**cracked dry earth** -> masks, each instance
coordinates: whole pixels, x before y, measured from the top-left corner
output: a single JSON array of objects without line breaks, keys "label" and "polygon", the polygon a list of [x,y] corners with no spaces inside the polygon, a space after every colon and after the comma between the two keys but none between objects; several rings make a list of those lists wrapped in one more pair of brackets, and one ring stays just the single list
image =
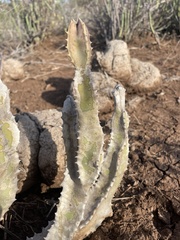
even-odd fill
[{"label": "cracked dry earth", "polygon": [[[163,75],[163,84],[156,92],[139,94],[130,92],[127,88],[127,107],[130,117],[129,139],[130,143],[129,165],[122,182],[113,200],[113,216],[106,219],[96,231],[87,238],[87,240],[169,240],[180,240],[180,58],[180,44],[175,40],[163,42],[161,48],[155,44],[153,39],[149,37],[145,39],[137,39],[133,42],[129,44],[131,56],[144,61],[150,61],[158,67]],[[55,38],[48,39],[37,47],[23,59],[28,76],[25,80],[16,82],[8,82],[7,84],[11,90],[12,111],[15,113],[17,108],[23,111],[31,111],[52,108],[61,108],[65,97],[68,93],[74,70],[68,59],[66,51],[64,47],[65,43],[63,38]],[[27,236],[32,236],[34,231],[41,231],[41,227],[47,225],[47,221],[53,218],[56,207],[52,208],[57,202],[60,190],[52,190],[48,193],[44,194],[40,194],[38,186],[18,196],[16,202],[12,205],[4,223],[6,231],[1,230],[0,235],[0,239],[5,240],[15,240],[19,239],[24,240]],[[136,106],[132,104],[138,96],[141,102]]]},{"label": "cracked dry earth", "polygon": [[[172,83],[165,83],[158,95],[154,94],[148,96],[133,113],[130,113],[131,121],[129,134],[130,140],[130,157],[128,170],[125,175],[121,186],[117,192],[113,204],[114,214],[112,219],[110,218],[104,222],[101,228],[103,232],[107,232],[108,238],[97,238],[93,237],[90,239],[131,239],[136,240],[143,239],[169,239],[176,240],[180,239],[180,116],[179,105],[176,101],[176,97],[174,94],[174,89],[180,89],[180,83],[176,82]],[[110,231],[109,226],[113,226]]]}]

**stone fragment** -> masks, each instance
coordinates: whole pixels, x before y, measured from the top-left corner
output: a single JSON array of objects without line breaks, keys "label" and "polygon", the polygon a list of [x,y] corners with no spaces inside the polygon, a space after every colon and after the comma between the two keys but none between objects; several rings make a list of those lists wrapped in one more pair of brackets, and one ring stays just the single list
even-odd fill
[{"label": "stone fragment", "polygon": [[162,82],[161,75],[159,69],[149,62],[143,62],[135,58],[132,58],[131,61],[132,72],[132,76],[128,85],[132,87],[135,91],[140,92],[146,92],[153,91],[160,87],[160,86]]},{"label": "stone fragment", "polygon": [[124,41],[120,40],[113,40],[108,43],[105,53],[98,52],[96,53],[97,57],[97,59],[102,69],[108,74],[114,78],[119,80],[122,83],[128,83],[131,77],[132,73],[131,68],[130,55],[129,50],[126,43]]},{"label": "stone fragment", "polygon": [[20,132],[20,142],[18,146],[18,152],[20,160],[20,171],[18,175],[18,192],[27,190],[35,184],[43,181],[45,185],[43,185],[43,191],[50,187],[55,188],[59,188],[64,177],[64,173],[66,165],[66,156],[64,146],[64,142],[62,136],[62,113],[53,108],[49,110],[38,111],[34,113],[25,113],[17,115],[16,118]]},{"label": "stone fragment", "polygon": [[16,59],[10,58],[6,60],[3,60],[2,65],[2,80],[5,82],[12,81],[10,80],[15,80],[15,81],[23,79],[25,75],[23,63]]},{"label": "stone fragment", "polygon": [[92,80],[93,88],[97,95],[98,104],[98,108],[101,114],[102,113],[108,113],[113,111],[113,105],[114,107],[113,99],[113,95],[112,93],[114,89],[118,82],[118,81],[111,77],[106,74],[104,74],[100,72],[92,72]]},{"label": "stone fragment", "polygon": [[39,141],[39,131],[34,121],[32,121],[28,114],[24,113],[16,116],[16,120],[20,131],[20,141],[17,149],[19,156],[20,160],[19,169],[20,170],[18,176],[18,192],[24,191],[27,190],[40,180],[39,176],[38,165]]}]

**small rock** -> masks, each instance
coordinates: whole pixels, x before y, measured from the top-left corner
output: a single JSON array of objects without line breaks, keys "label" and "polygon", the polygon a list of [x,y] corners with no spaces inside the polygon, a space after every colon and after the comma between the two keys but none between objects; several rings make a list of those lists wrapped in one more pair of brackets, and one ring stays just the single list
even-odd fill
[{"label": "small rock", "polygon": [[64,174],[66,166],[66,156],[63,138],[62,127],[62,113],[53,108],[48,110],[38,111],[34,113],[22,113],[16,116],[16,120],[18,124],[20,131],[20,142],[18,146],[18,152],[20,160],[18,179],[18,192],[21,192],[27,190],[35,184],[39,182],[43,179],[44,184],[43,187],[44,191],[50,187],[53,188],[59,188],[64,178]]},{"label": "small rock", "polygon": [[145,92],[157,90],[158,86],[159,88],[162,82],[161,75],[159,69],[149,62],[143,62],[135,58],[132,58],[131,61],[132,72],[132,76],[129,82],[129,86],[131,86],[135,91],[140,92]]},{"label": "small rock", "polygon": [[[51,188],[59,188],[64,178],[64,174],[66,166],[66,155],[63,138],[62,127],[62,113],[53,108],[48,110],[44,110],[39,112],[38,111],[33,114],[34,119],[41,129],[39,140],[40,148],[38,158],[38,163],[39,169],[46,185],[48,190],[49,186]],[[46,188],[43,186],[44,190]]]},{"label": "small rock", "polygon": [[104,71],[114,78],[119,80],[121,83],[125,83],[129,82],[130,78],[132,74],[131,68],[130,55],[129,50],[126,43],[124,41],[120,40],[112,40],[114,41],[110,41],[107,47],[107,49],[105,53],[98,52],[96,53],[98,62]]},{"label": "small rock", "polygon": [[39,175],[38,165],[37,158],[38,160],[39,146],[39,131],[34,121],[31,120],[28,114],[24,113],[16,115],[16,119],[20,133],[20,141],[18,147],[18,152],[20,160],[19,166],[18,181],[18,192],[24,191],[27,190],[40,180]]},{"label": "small rock", "polygon": [[100,113],[107,113],[112,112],[114,104],[113,101],[113,91],[118,81],[107,75],[100,72],[92,72],[92,78],[93,88],[97,95],[98,105],[98,106]]},{"label": "small rock", "polygon": [[18,60],[10,58],[11,59],[3,60],[2,65],[2,80],[5,82],[12,81],[10,80],[15,80],[15,81],[23,79],[25,75],[24,70],[23,63],[22,63]]}]

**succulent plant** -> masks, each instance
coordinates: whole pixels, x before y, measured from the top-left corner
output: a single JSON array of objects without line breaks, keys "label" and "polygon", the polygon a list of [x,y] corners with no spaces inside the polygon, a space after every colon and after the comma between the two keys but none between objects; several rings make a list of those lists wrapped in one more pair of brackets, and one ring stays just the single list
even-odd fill
[{"label": "succulent plant", "polygon": [[0,79],[0,221],[8,210],[12,203],[14,202],[17,190],[17,177],[18,171],[19,159],[17,151],[17,147],[19,143],[19,130],[12,114],[10,111],[9,91],[4,83]]},{"label": "succulent plant", "polygon": [[[113,116],[111,122],[111,130],[110,139],[107,147],[105,146],[104,135],[98,116],[98,105],[95,92],[93,88],[91,69],[91,47],[89,33],[84,23],[80,20],[76,21],[71,21],[68,31],[67,47],[71,58],[76,70],[72,88],[72,96],[68,96],[64,103],[62,112],[63,124],[63,135],[67,158],[67,164],[62,185],[63,189],[56,212],[55,220],[49,223],[47,228],[42,230],[42,234],[37,234],[31,239],[62,240],[78,240],[82,239],[94,231],[102,222],[107,217],[112,215],[112,206],[111,201],[121,181],[128,164],[128,154],[129,150],[128,143],[128,131],[129,119],[125,107],[125,89],[120,85],[116,86],[113,93],[115,104]],[[10,112],[9,95],[7,87],[0,81],[0,174],[1,179],[0,186],[0,217],[2,217],[14,200],[17,189],[17,178],[19,159],[18,160],[17,146],[19,142],[19,132],[13,116]]]},{"label": "succulent plant", "polygon": [[[73,96],[68,96],[64,103],[63,110],[63,133],[67,156],[67,166],[64,180],[62,184],[63,188],[55,219],[47,235],[46,240],[57,239],[70,240],[68,239],[78,240],[82,239],[94,231],[101,224],[104,219],[112,214],[112,210],[111,201],[121,181],[128,164],[128,129],[129,119],[125,109],[125,90],[121,85],[117,85],[114,90],[115,108],[112,120],[112,131],[107,149],[104,152],[104,134],[99,122],[98,113],[98,109],[95,92],[93,92],[91,70],[91,46],[88,31],[84,23],[80,20],[77,22],[71,21],[68,32],[67,46],[69,54],[76,69],[72,90]],[[36,235],[37,239],[43,239],[40,235]]]}]

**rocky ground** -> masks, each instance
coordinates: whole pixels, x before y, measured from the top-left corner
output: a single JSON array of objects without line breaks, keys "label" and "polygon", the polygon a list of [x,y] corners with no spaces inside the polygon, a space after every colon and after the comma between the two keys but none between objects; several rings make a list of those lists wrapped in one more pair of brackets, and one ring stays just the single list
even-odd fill
[{"label": "rocky ground", "polygon": [[[139,93],[131,91],[127,88],[127,110],[130,116],[129,140],[130,144],[129,165],[122,182],[113,200],[113,216],[105,220],[95,233],[88,237],[89,240],[146,240],[168,239],[175,240],[180,239],[180,119],[180,41],[174,39],[163,41],[158,45],[152,37],[134,39],[129,45],[131,57],[135,57],[143,61],[149,61],[159,68],[161,72],[163,80],[162,85],[155,91],[147,93]],[[10,88],[11,104],[12,110],[15,115],[18,112],[31,112],[37,110],[56,108],[61,109],[66,96],[69,92],[70,86],[74,73],[74,69],[67,54],[66,45],[64,36],[55,36],[47,39],[39,45],[30,50],[25,54],[20,55],[19,58],[24,64],[25,74],[24,78],[18,81],[9,80],[6,84]],[[32,189],[17,196],[17,201],[12,205],[3,222],[0,232],[0,239],[5,240],[24,240],[28,236],[32,236],[34,232],[41,231],[42,227],[47,225],[48,220],[53,219],[61,189],[52,189],[48,193],[40,194],[40,186],[34,186]],[[96,61],[94,61],[94,68],[98,68]],[[103,115],[99,116],[106,119]]]}]

